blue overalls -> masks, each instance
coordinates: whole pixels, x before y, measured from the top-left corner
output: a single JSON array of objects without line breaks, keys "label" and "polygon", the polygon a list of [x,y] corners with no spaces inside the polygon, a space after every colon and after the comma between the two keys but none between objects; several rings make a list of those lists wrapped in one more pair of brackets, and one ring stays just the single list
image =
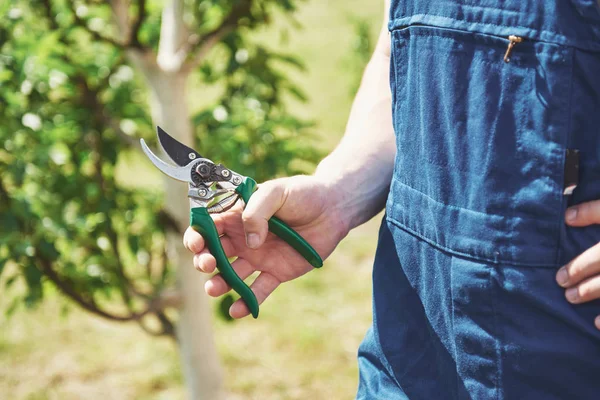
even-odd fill
[{"label": "blue overalls", "polygon": [[[373,271],[373,323],[359,349],[360,380],[357,399],[600,399],[600,332],[594,327],[594,318],[600,314],[600,301],[571,306],[554,279],[558,268],[600,241],[600,227],[568,228],[563,221],[567,206],[600,198],[600,12],[595,0],[392,0],[390,18],[393,119],[398,151]],[[566,149],[580,150],[579,183],[572,196],[563,196]],[[510,36],[516,36],[512,48],[504,62]]]}]

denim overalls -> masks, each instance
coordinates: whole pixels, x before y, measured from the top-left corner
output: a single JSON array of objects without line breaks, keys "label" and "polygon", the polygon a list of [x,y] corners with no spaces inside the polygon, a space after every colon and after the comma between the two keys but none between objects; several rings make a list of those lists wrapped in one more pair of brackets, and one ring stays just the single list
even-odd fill
[{"label": "denim overalls", "polygon": [[[393,118],[398,151],[373,271],[373,322],[359,350],[360,380],[357,399],[600,399],[600,332],[594,327],[594,318],[600,314],[600,301],[571,306],[555,281],[556,269],[600,241],[600,227],[570,228],[563,221],[567,206],[600,198],[600,12],[595,0],[392,0],[390,17]],[[571,196],[564,195],[565,155],[568,149],[579,149],[579,184]]]}]

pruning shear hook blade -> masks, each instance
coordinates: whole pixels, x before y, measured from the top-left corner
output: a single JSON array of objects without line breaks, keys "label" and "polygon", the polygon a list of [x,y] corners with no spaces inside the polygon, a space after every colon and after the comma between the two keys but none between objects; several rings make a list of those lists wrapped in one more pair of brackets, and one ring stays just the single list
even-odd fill
[{"label": "pruning shear hook blade", "polygon": [[185,182],[190,183],[192,182],[191,176],[192,168],[193,161],[184,167],[174,166],[169,164],[165,162],[154,154],[146,144],[144,139],[140,139],[142,149],[147,156],[154,165],[162,172],[168,176],[174,179]]}]

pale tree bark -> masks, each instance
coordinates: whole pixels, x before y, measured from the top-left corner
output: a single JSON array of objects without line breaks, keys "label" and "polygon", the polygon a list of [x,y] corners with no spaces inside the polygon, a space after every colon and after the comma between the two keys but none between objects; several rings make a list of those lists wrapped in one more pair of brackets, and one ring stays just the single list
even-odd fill
[{"label": "pale tree bark", "polygon": [[[183,302],[177,326],[177,335],[186,383],[191,399],[222,399],[222,375],[213,337],[211,315],[211,311],[203,289],[204,279],[192,266],[190,254],[183,247],[181,234],[171,233],[169,239],[169,258],[177,268],[179,289]],[[192,145],[192,128],[185,100],[187,76],[179,73],[160,73],[148,75],[148,80],[153,92],[152,99],[152,108],[153,120],[183,143]],[[179,223],[182,232],[189,223],[189,203],[187,199],[187,186],[166,176],[165,181],[166,209]]]},{"label": "pale tree bark", "polygon": [[[169,255],[171,262],[178,266],[178,284],[183,303],[177,325],[177,335],[186,383],[191,399],[221,400],[222,375],[213,337],[210,307],[203,289],[204,279],[192,266],[190,254],[183,248],[181,234],[171,233],[169,239]],[[192,128],[185,101],[186,76],[177,74],[155,76],[157,81],[150,84],[161,96],[153,96],[153,119],[168,132],[172,132],[177,139],[184,143],[192,145]],[[165,178],[166,207],[168,212],[176,218],[183,230],[189,223],[189,204],[187,200],[187,187],[179,182],[169,178]]]},{"label": "pale tree bark", "polygon": [[[219,400],[224,398],[222,371],[214,340],[212,328],[212,313],[206,296],[203,289],[204,279],[192,266],[191,256],[183,247],[181,234],[170,233],[168,240],[168,254],[171,262],[177,266],[178,285],[182,302],[176,330],[187,391],[191,400]],[[193,139],[193,130],[186,101],[186,90],[189,70],[182,67],[187,55],[183,49],[189,34],[183,22],[183,0],[171,0],[165,4],[162,15],[161,31],[158,54],[134,48],[126,49],[127,56],[132,63],[144,76],[150,89],[150,103],[153,122],[161,127],[185,144],[192,145]],[[186,185],[169,178],[165,178],[165,199],[167,211],[177,220],[182,232],[189,224],[189,205]],[[117,23],[122,33],[130,34],[127,25],[126,0],[113,0],[113,9]]]}]

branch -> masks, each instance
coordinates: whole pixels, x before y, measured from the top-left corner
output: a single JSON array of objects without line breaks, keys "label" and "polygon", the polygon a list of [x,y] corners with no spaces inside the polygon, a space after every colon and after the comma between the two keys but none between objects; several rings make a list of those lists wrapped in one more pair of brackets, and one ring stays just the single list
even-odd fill
[{"label": "branch", "polygon": [[184,0],[170,0],[164,7],[162,11],[161,21],[160,38],[158,46],[157,64],[163,71],[172,72],[178,72],[181,68],[188,54],[186,51],[185,42],[189,36],[187,28],[183,21],[184,7]]},{"label": "branch", "polygon": [[53,30],[57,30],[59,27],[54,17],[52,10],[52,6],[50,2],[50,0],[42,0],[42,1],[47,19],[48,19],[50,24],[50,28]]},{"label": "branch", "polygon": [[145,324],[143,319],[137,321],[142,330],[148,334],[155,337],[158,337],[167,335],[166,331],[164,328],[158,331],[153,330],[150,328]]},{"label": "branch", "polygon": [[105,36],[89,28],[86,21],[82,19],[77,15],[73,0],[67,0],[67,3],[74,17],[74,21],[75,25],[83,28],[95,39],[102,42],[107,43],[119,48],[124,48],[129,45],[125,43],[121,43],[117,41],[112,38]]},{"label": "branch", "polygon": [[164,227],[165,231],[180,232],[182,227],[178,223],[177,219],[173,216],[165,209],[161,209],[158,213],[158,220],[160,224]]},{"label": "branch", "polygon": [[[93,301],[86,300],[65,280],[61,279],[56,272],[52,269],[50,260],[38,257],[42,271],[63,293],[74,301],[81,307],[94,314],[110,320],[122,322],[131,321],[137,321],[141,328],[148,333],[155,336],[174,336],[174,327],[172,323],[166,316],[163,311],[166,307],[180,307],[178,294],[169,292],[165,293],[165,299],[161,295],[155,300],[150,302],[149,307],[141,313],[132,313],[127,316],[121,316],[109,313],[98,308]],[[153,312],[159,320],[162,326],[162,330],[158,332],[150,330],[143,322],[143,317]]]},{"label": "branch", "polygon": [[144,318],[137,321],[141,328],[150,335],[157,336],[169,336],[174,337],[175,330],[172,322],[168,318],[164,312],[168,308],[180,308],[183,303],[183,299],[178,291],[172,289],[170,290],[165,290],[159,293],[155,298],[150,301],[149,310],[155,315],[162,326],[161,330],[157,331],[150,329],[144,322]]},{"label": "branch", "polygon": [[136,48],[141,50],[143,47],[140,42],[139,37],[139,32],[144,20],[146,17],[146,0],[138,0],[138,11],[136,19],[131,28],[130,35],[128,42],[130,47]]},{"label": "branch", "polygon": [[66,295],[86,310],[92,313],[111,320],[120,321],[127,321],[138,320],[140,319],[149,312],[149,308],[140,313],[135,313],[125,316],[114,315],[98,308],[93,301],[87,300],[78,294],[76,290],[65,280],[61,279],[57,273],[52,269],[51,262],[47,259],[38,257],[39,264],[43,273]]},{"label": "branch", "polygon": [[149,327],[145,324],[143,319],[137,321],[139,326],[147,333],[152,336],[158,337],[163,336],[168,336],[175,339],[175,330],[173,324],[164,313],[159,312],[155,314],[157,318],[161,325],[161,330],[154,330]]},{"label": "branch", "polygon": [[175,329],[173,324],[163,312],[160,312],[156,314],[156,315],[163,327],[162,334],[165,335],[175,338]]},{"label": "branch", "polygon": [[191,39],[188,44],[188,53],[193,57],[185,63],[184,68],[188,71],[196,67],[206,56],[211,48],[217,43],[226,35],[233,31],[239,24],[239,20],[250,12],[254,0],[243,0],[238,3],[224,19],[218,27],[201,37],[197,35],[192,35]]},{"label": "branch", "polygon": [[168,258],[167,253],[167,246],[163,246],[162,250],[161,259],[162,263],[158,264],[161,266],[160,280],[159,281],[160,283],[165,282],[168,272],[168,266],[167,262]]},{"label": "branch", "polygon": [[105,120],[106,126],[110,127],[117,135],[120,140],[125,146],[129,147],[138,146],[138,141],[134,137],[130,136],[123,132],[118,123],[114,119],[107,115],[105,115]]},{"label": "branch", "polygon": [[168,308],[181,308],[183,305],[183,299],[180,292],[174,289],[165,289],[150,301],[149,309],[153,312],[161,312]]}]

